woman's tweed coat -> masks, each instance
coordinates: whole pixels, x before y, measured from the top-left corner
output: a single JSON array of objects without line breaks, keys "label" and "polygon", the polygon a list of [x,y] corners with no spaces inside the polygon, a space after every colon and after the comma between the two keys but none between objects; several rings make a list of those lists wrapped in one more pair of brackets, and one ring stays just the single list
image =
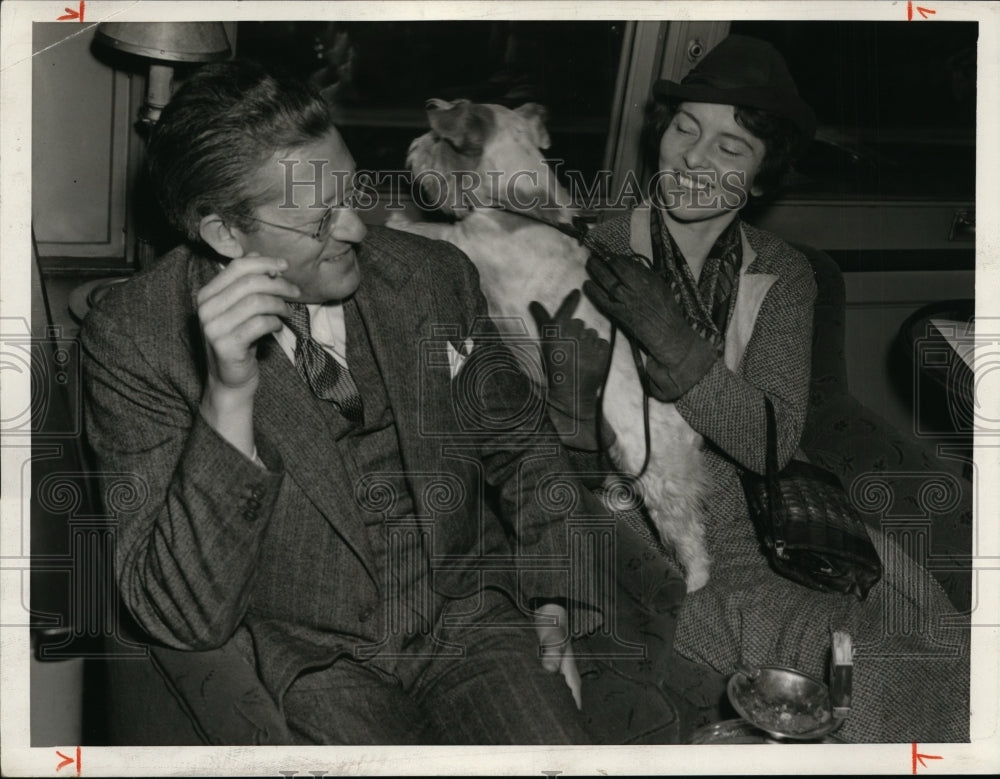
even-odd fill
[{"label": "woman's tweed coat", "polygon": [[[675,642],[676,652],[729,675],[737,663],[789,665],[821,679],[826,679],[832,630],[846,629],[852,637],[855,649],[853,709],[839,736],[851,741],[964,741],[968,739],[968,637],[946,596],[930,575],[876,528],[871,533],[886,568],[883,579],[862,603],[851,597],[813,591],[773,573],[759,547],[739,478],[740,467],[763,471],[765,431],[764,394],[771,398],[777,414],[779,465],[783,466],[796,452],[804,424],[810,378],[812,311],[816,288],[807,258],[771,234],[743,224],[744,237],[757,255],[746,270],[778,275],[761,306],[741,362],[734,373],[719,360],[703,379],[676,403],[681,415],[705,438],[706,462],[712,485],[706,515],[706,532],[712,567],[708,586],[688,595],[680,613]],[[616,252],[630,252],[630,220],[627,214],[594,227],[590,236]],[[901,615],[920,612],[920,631],[893,629]]]}]

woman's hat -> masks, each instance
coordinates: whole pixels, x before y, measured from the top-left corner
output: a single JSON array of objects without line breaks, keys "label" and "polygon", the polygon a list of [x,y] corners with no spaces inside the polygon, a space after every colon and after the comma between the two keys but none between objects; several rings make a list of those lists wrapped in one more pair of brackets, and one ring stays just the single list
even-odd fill
[{"label": "woman's hat", "polygon": [[659,80],[654,84],[653,95],[660,100],[672,99],[758,108],[789,118],[808,140],[813,137],[816,127],[815,113],[801,98],[782,55],[768,42],[747,36],[731,35],[717,45],[678,83],[668,80]]}]

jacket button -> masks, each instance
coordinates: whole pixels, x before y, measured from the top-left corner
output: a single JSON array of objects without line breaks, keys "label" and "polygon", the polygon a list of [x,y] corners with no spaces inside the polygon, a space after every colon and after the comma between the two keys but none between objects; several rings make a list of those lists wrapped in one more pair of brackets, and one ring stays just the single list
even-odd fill
[{"label": "jacket button", "polygon": [[369,606],[361,609],[358,613],[357,617],[358,621],[363,623],[368,621],[373,616],[375,611],[374,607]]},{"label": "jacket button", "polygon": [[257,517],[257,512],[249,508],[243,512],[243,517],[246,521],[251,522],[255,521]]}]

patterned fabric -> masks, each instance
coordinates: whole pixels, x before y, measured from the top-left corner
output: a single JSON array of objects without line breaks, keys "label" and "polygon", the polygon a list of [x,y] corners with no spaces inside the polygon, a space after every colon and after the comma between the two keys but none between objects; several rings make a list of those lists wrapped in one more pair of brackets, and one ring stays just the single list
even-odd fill
[{"label": "patterned fabric", "polygon": [[[721,361],[676,404],[682,416],[706,438],[706,463],[713,485],[706,518],[706,535],[713,563],[709,585],[687,596],[678,620],[675,652],[727,676],[738,663],[789,665],[824,680],[827,676],[832,630],[847,629],[855,646],[853,711],[837,735],[851,742],[964,741],[968,739],[969,664],[967,619],[956,613],[936,581],[876,524],[869,529],[884,563],[884,576],[865,601],[809,590],[773,573],[759,547],[738,475],[743,467],[763,472],[766,424],[763,400],[765,393],[773,402],[777,418],[779,467],[788,462],[800,443],[808,403],[813,305],[816,289],[809,264],[803,256],[771,234],[743,224],[742,231],[756,255],[746,270],[779,276],[763,302],[738,372],[727,370]],[[629,215],[595,226],[596,237],[613,249],[629,249]]]},{"label": "patterned fabric", "polygon": [[902,435],[899,430],[849,395],[828,398],[820,407],[811,407],[802,448],[811,461],[837,474],[849,493],[865,497],[862,506],[855,502],[869,526],[892,523],[906,537],[910,553],[934,576],[957,611],[966,613],[973,607],[971,562],[973,558],[973,483],[962,475],[962,461],[938,457],[920,442]]},{"label": "patterned fabric", "polygon": [[742,263],[742,245],[738,219],[734,221],[718,239],[709,254],[699,280],[699,287],[703,300],[712,301],[712,322],[721,335],[726,332],[735,301],[735,297],[738,285],[738,271]]},{"label": "patterned fabric", "polygon": [[[110,508],[117,518],[116,578],[124,603],[147,635],[172,647],[199,650],[223,645],[241,623],[250,633],[258,675],[277,705],[291,682],[306,668],[319,668],[386,635],[386,624],[372,551],[357,508],[360,498],[333,437],[316,434],[329,426],[334,404],[318,403],[275,339],[261,339],[257,355],[261,378],[254,400],[255,442],[263,468],[219,436],[198,412],[205,385],[195,314],[197,291],[219,272],[216,265],[182,246],[104,298],[89,314],[81,332],[86,422],[98,472],[142,486],[135,499]],[[446,353],[447,341],[432,328],[445,324],[461,335],[477,330],[495,342],[475,270],[466,257],[448,244],[373,226],[357,255],[365,280],[353,299],[368,328],[374,354],[394,411],[404,469],[443,486],[410,490],[418,516],[433,518],[431,555],[443,561],[434,585],[446,597],[463,597],[484,587],[497,588],[524,605],[532,598],[569,598],[569,577],[545,562],[571,554],[565,521],[570,510],[601,517],[604,508],[578,484],[563,482],[570,498],[556,507],[540,487],[549,474],[569,472],[571,465],[556,448],[540,453],[533,444],[538,429],[552,441],[556,432],[540,417],[525,418],[523,410],[536,393],[526,376],[507,370],[478,377],[476,399],[509,423],[501,434],[486,425],[471,429],[455,416],[454,393],[473,377],[463,369],[455,385],[446,362],[424,359]],[[480,558],[508,550],[510,529],[516,531],[521,551],[510,569],[484,571]],[[470,441],[469,456],[451,456],[441,441]],[[484,501],[485,484],[496,488],[497,502]],[[432,333],[431,351],[423,351],[423,333]],[[384,490],[366,493],[376,506]],[[517,523],[500,521],[496,505]]]},{"label": "patterned fabric", "polygon": [[[972,609],[971,581],[973,484],[970,479],[971,462],[952,453],[939,457],[933,444],[904,433],[849,394],[846,371],[844,314],[846,299],[844,280],[836,263],[825,254],[803,246],[814,270],[819,291],[816,305],[810,399],[802,448],[810,460],[837,474],[846,488],[869,494],[875,489],[887,500],[856,508],[872,516],[868,524],[877,524],[884,517],[905,517],[926,536],[926,543],[916,544],[930,560],[917,559],[928,568],[960,613]],[[945,496],[945,500],[930,500],[931,495]]]},{"label": "patterned fabric", "polygon": [[735,302],[739,268],[742,262],[741,221],[737,218],[723,231],[710,250],[698,280],[695,280],[687,262],[662,218],[659,209],[654,207],[650,211],[652,235],[661,237],[659,241],[653,240],[653,269],[670,284],[689,321],[698,333],[709,340],[721,351],[728,324]]},{"label": "patterned fabric", "polygon": [[394,655],[390,666],[356,662],[351,658],[297,678],[282,703],[295,744],[364,745],[405,744],[489,745],[520,744],[585,744],[592,743],[562,675],[545,671],[538,658],[538,638],[533,628],[501,592],[486,590],[447,603],[430,645]]},{"label": "patterned fabric", "polygon": [[287,303],[291,313],[283,319],[296,337],[295,358],[295,367],[317,397],[334,403],[345,417],[356,423],[361,421],[363,414],[362,400],[348,368],[340,364],[311,337],[310,316],[305,305],[298,303]]},{"label": "patterned fabric", "polygon": [[[574,650],[582,680],[583,712],[595,744],[658,744],[681,743],[686,736],[685,727],[694,717],[678,717],[678,709],[685,704],[664,681],[674,668],[672,647],[678,612],[684,600],[686,586],[678,565],[660,542],[642,506],[630,506],[615,511],[615,534],[612,544],[616,585],[613,619],[605,622],[601,629],[575,641]],[[594,492],[607,503],[612,497],[602,488]],[[641,646],[641,655],[634,651]]]}]

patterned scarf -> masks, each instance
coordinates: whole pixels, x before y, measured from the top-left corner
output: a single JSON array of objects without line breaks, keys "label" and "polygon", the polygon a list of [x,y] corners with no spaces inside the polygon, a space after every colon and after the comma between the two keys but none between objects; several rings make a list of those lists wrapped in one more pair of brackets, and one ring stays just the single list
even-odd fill
[{"label": "patterned scarf", "polygon": [[659,208],[654,204],[651,209],[651,241],[653,248],[653,270],[670,285],[689,322],[698,333],[712,343],[721,354],[724,347],[725,335],[735,304],[739,273],[742,262],[742,241],[739,217],[735,218],[719,236],[710,251],[697,283],[686,260],[663,221]]}]

